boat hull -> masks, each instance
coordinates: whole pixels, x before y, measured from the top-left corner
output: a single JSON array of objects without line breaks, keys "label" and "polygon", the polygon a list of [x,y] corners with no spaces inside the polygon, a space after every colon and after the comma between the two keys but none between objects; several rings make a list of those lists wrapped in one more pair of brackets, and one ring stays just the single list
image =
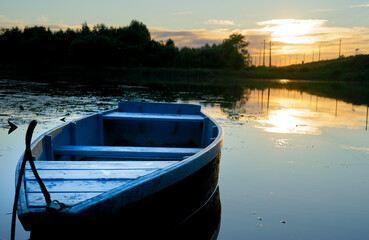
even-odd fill
[{"label": "boat hull", "polygon": [[[126,239],[134,238],[139,239],[156,237],[181,239],[184,233],[199,235],[203,234],[211,237],[216,235],[216,230],[219,225],[220,219],[220,203],[218,186],[220,153],[215,158],[197,172],[177,183],[157,193],[108,215],[102,216],[91,215],[89,219],[80,220],[70,215],[60,216],[49,215],[46,222],[45,217],[35,220],[34,216],[29,216],[34,220],[38,222],[37,226],[34,225],[31,234],[31,239],[79,239],[83,238],[94,239],[100,239],[108,236]],[[193,222],[200,222],[199,217],[203,221],[201,226],[202,232],[198,230],[198,225]],[[206,208],[205,213],[198,213],[198,211]],[[196,216],[195,220],[192,219]]]}]

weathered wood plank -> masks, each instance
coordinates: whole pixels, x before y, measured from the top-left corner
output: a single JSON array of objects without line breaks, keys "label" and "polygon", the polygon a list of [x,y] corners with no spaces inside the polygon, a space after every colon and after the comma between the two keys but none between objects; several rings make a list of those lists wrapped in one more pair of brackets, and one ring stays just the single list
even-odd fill
[{"label": "weathered wood plank", "polygon": [[[78,193],[72,192],[74,193],[51,193],[51,199],[53,200],[57,200],[62,203],[68,206],[72,206],[77,204],[81,202],[96,196],[102,193],[97,192],[79,193]],[[46,205],[43,194],[41,193],[31,193],[27,194],[27,203],[28,207],[45,207]]]},{"label": "weathered wood plank", "polygon": [[73,155],[96,156],[110,156],[133,157],[155,157],[153,158],[162,157],[175,157],[182,158],[182,157],[195,154],[201,150],[201,148],[185,148],[163,147],[135,147],[113,146],[79,146],[65,145],[57,148],[54,152],[59,155]]},{"label": "weathered wood plank", "polygon": [[[113,169],[146,169],[148,170],[161,169],[177,163],[179,161],[34,161],[35,165],[38,170],[65,169],[76,169],[74,170],[81,169],[79,170],[86,169],[104,170]],[[26,169],[32,169],[27,161]]]},{"label": "weathered wood plank", "polygon": [[157,121],[166,121],[185,122],[201,122],[205,119],[200,115],[176,114],[170,114],[150,113],[146,113],[126,112],[115,112],[104,115],[103,116],[104,119],[128,120],[136,120]]},{"label": "weathered wood plank", "polygon": [[[76,180],[56,181],[50,180],[48,181],[43,181],[47,189],[50,193],[61,192],[105,192],[128,183],[132,180]],[[35,180],[27,180],[26,183],[26,193],[40,193],[41,190],[37,181]]]},{"label": "weathered wood plank", "polygon": [[[87,169],[85,170],[62,170],[56,169],[58,170],[37,170],[42,180],[71,180],[90,179],[90,180],[94,179],[98,180],[121,179],[121,180],[128,179],[136,179],[140,177],[149,174],[155,170],[110,170],[112,169],[104,170]],[[34,173],[30,170],[25,170],[25,180],[35,180]]]}]

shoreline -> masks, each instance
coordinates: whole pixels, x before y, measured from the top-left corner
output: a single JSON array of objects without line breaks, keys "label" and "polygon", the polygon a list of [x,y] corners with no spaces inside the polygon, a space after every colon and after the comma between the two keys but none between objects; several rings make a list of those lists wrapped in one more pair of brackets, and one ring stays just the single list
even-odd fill
[{"label": "shoreline", "polygon": [[106,82],[122,82],[135,84],[146,83],[167,83],[201,85],[215,84],[220,85],[229,84],[229,82],[236,83],[252,80],[279,79],[320,81],[352,83],[359,82],[364,83],[369,82],[369,55],[359,55],[349,57],[281,67],[274,67],[270,68],[261,66],[256,67],[252,66],[242,70],[222,69],[194,68],[167,68],[163,67],[159,68],[149,67],[122,67],[80,66],[53,65],[51,64],[42,65],[18,64],[0,64],[0,78],[17,79],[17,80],[34,81],[62,81],[97,83]]}]

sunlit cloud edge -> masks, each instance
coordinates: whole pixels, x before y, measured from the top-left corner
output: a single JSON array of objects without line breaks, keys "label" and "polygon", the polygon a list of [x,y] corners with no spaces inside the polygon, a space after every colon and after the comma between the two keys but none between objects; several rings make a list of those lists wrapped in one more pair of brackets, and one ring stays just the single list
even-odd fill
[{"label": "sunlit cloud edge", "polygon": [[235,24],[235,22],[231,20],[227,20],[213,19],[209,19],[203,23],[208,24],[219,25],[230,26],[234,26]]},{"label": "sunlit cloud edge", "polygon": [[365,7],[369,7],[369,2],[368,4],[364,4],[354,5],[349,6],[352,8],[356,8]]}]

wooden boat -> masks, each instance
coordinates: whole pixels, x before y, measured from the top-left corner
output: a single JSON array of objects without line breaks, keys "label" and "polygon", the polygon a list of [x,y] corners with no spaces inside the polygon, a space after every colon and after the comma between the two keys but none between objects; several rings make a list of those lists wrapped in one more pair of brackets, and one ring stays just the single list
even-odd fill
[{"label": "wooden boat", "polygon": [[[160,215],[161,210],[177,201],[186,206],[186,202],[193,202],[200,196],[205,199],[211,197],[217,186],[219,161],[223,138],[222,129],[215,121],[201,111],[201,106],[190,104],[133,102],[120,102],[117,109],[96,114],[65,124],[42,135],[32,143],[31,148],[36,169],[53,200],[57,200],[62,203],[63,209],[51,211],[47,206],[39,185],[27,162],[23,178],[18,203],[18,216],[25,230],[39,230],[52,225],[57,226],[106,219],[118,212],[123,213],[124,217],[137,216],[145,217],[145,211]],[[16,173],[17,180],[21,164],[20,160]]]}]

